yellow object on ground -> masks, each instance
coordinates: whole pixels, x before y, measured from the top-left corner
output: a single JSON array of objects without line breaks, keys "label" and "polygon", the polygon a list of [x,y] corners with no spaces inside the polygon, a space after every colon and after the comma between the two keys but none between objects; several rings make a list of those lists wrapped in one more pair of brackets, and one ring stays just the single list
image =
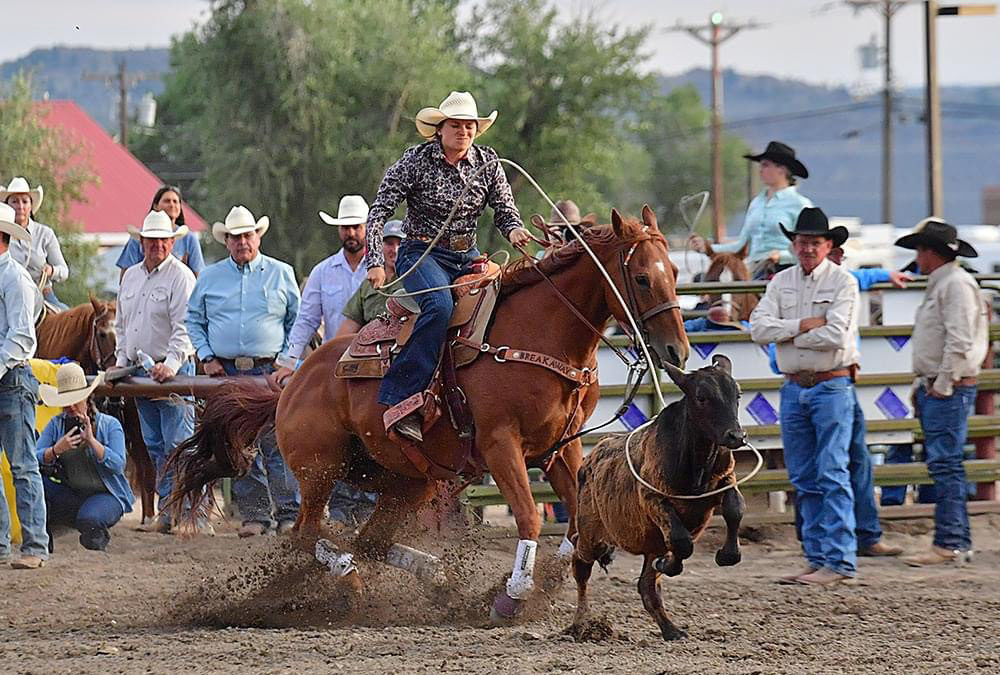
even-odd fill
[{"label": "yellow object on ground", "polygon": [[[19,545],[21,540],[20,524],[17,516],[15,495],[12,476],[7,456],[3,453],[0,462],[4,494],[10,512],[12,545]],[[56,372],[59,365],[46,360],[31,359],[30,364],[35,377],[40,383],[56,385]],[[36,407],[36,430],[39,434],[52,418],[61,412],[61,408],[53,408],[39,404]]]}]

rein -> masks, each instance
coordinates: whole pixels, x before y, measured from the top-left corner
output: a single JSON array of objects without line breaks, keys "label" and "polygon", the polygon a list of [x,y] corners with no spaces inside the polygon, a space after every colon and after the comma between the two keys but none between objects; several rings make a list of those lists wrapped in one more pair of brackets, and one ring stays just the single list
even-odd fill
[{"label": "rein", "polygon": [[102,353],[99,342],[97,338],[97,326],[99,322],[109,311],[105,308],[100,313],[96,313],[91,323],[89,334],[88,348],[90,356],[94,361],[98,371],[109,368],[113,363],[115,356],[113,351],[106,355]]},{"label": "rein", "polygon": [[748,448],[755,454],[757,463],[754,469],[746,476],[725,486],[697,495],[672,495],[664,492],[643,479],[639,474],[634,465],[629,446],[633,435],[655,422],[657,418],[653,417],[648,421],[630,432],[626,438],[624,446],[624,452],[628,468],[638,483],[650,490],[669,499],[694,500],[716,495],[731,489],[737,488],[757,474],[763,466],[763,458],[761,454],[749,441],[745,441],[742,447],[730,450],[734,452]]}]

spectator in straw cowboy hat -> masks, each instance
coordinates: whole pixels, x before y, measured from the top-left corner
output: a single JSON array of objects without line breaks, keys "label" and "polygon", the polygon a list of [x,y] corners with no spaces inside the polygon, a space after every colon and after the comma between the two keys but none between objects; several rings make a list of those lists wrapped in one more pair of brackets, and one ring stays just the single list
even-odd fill
[{"label": "spectator in straw cowboy hat", "polygon": [[[748,159],[759,163],[760,178],[765,187],[749,204],[739,236],[733,242],[712,244],[712,250],[719,253],[736,253],[745,246],[749,246],[747,257],[755,279],[766,278],[775,271],[789,267],[796,262],[778,223],[793,224],[802,209],[813,205],[810,200],[797,192],[796,177],[807,178],[809,174],[805,166],[797,157],[793,148],[779,141],[771,141],[762,153],[743,155]],[[703,253],[706,249],[704,239],[698,235],[692,235],[691,248]]]},{"label": "spectator in straw cowboy hat", "polygon": [[45,300],[53,305],[62,309],[68,308],[54,294],[52,284],[67,280],[69,270],[54,230],[50,227],[36,221],[35,217],[43,201],[44,193],[41,184],[31,190],[26,179],[16,175],[5,188],[0,188],[0,200],[12,207],[15,213],[15,222],[31,235],[28,239],[16,239],[11,242],[10,251],[11,257],[27,269],[34,283],[39,286]]},{"label": "spectator in straw cowboy hat", "polygon": [[[175,227],[167,212],[152,210],[145,216],[141,229],[129,226],[130,237],[139,241],[143,255],[140,261],[126,269],[120,283],[116,321],[117,343],[115,357],[117,367],[139,366],[146,369],[148,358],[154,363],[145,374],[160,383],[179,375],[194,375],[193,348],[185,322],[188,301],[195,284],[194,273],[172,253],[175,243],[189,233],[186,226]],[[139,526],[140,531],[170,533],[172,526],[168,513],[162,509],[173,488],[172,475],[163,473],[162,469],[170,452],[193,432],[194,414],[192,404],[174,398],[142,397],[135,399],[143,439],[157,472],[157,490],[161,511],[158,517]],[[211,535],[211,526],[202,519],[198,530]]]},{"label": "spectator in straw cowboy hat", "polygon": [[301,362],[302,354],[314,334],[323,325],[324,343],[334,338],[344,318],[343,309],[367,277],[367,269],[362,265],[366,243],[366,227],[369,211],[368,203],[359,195],[346,195],[340,200],[337,218],[319,210],[320,219],[327,225],[337,227],[342,246],[339,251],[318,263],[309,274],[302,296],[300,308],[289,337],[288,349],[278,360],[279,367],[270,378],[281,387]]},{"label": "spectator in straw cowboy hat", "polygon": [[845,227],[831,227],[822,210],[809,207],[799,213],[794,231],[779,227],[792,242],[800,264],[776,274],[751,317],[751,336],[756,343],[776,343],[777,364],[787,379],[781,390],[780,424],[786,464],[802,517],[802,545],[809,568],[782,578],[782,582],[827,586],[853,578],[856,574],[857,542],[855,531],[854,501],[848,469],[855,403],[852,381],[860,356],[858,349],[858,283],[850,273],[827,259],[832,248],[842,245],[849,235]]},{"label": "spectator in straw cowboy hat", "polygon": [[977,257],[977,250],[958,237],[957,228],[933,216],[918,223],[913,232],[897,240],[894,245],[915,251],[920,272],[928,275],[927,290],[915,316],[912,339],[914,382],[913,405],[923,431],[925,458],[936,492],[934,540],[929,551],[905,557],[903,561],[912,566],[940,565],[968,557],[971,547],[971,536],[966,504],[966,483],[963,462],[968,419],[975,401],[978,375],[989,348],[989,317],[976,280],[958,264],[957,258]]},{"label": "spectator in straw cowboy hat", "polygon": [[126,456],[124,432],[117,418],[98,411],[91,395],[104,378],[101,372],[88,386],[83,369],[77,363],[68,363],[59,367],[56,374],[57,386],[40,384],[39,393],[45,406],[64,408],[62,412],[49,421],[37,442],[37,457],[45,475],[43,479],[49,524],[65,524],[74,526],[80,533],[80,544],[89,550],[104,550],[111,539],[109,529],[131,510],[134,497],[125,474]]},{"label": "spectator in straw cowboy hat", "polygon": [[[49,554],[49,539],[45,528],[46,516],[43,486],[35,452],[35,404],[39,386],[28,363],[37,348],[34,321],[37,288],[24,268],[12,260],[9,249],[12,240],[28,240],[30,236],[27,230],[16,223],[14,209],[6,203],[0,203],[0,305],[3,309],[0,313],[0,447],[5,452],[11,468],[16,494],[16,508],[22,531],[21,557],[11,562],[12,568],[33,569],[42,567]],[[11,561],[11,522],[6,499],[0,483],[0,562]]]},{"label": "spectator in straw cowboy hat", "polygon": [[[198,278],[190,298],[186,322],[197,356],[209,376],[266,376],[273,372],[275,357],[288,349],[290,334],[299,309],[300,295],[292,268],[287,264],[260,253],[261,238],[269,229],[269,218],[263,215],[258,221],[246,207],[240,205],[232,208],[223,223],[215,223],[212,229],[213,237],[230,251],[228,257],[205,268]],[[233,483],[233,493],[243,521],[239,536],[246,537],[264,534],[275,520],[277,533],[290,532],[298,513],[300,499],[297,482],[280,454],[272,431],[260,439],[261,452],[257,453],[248,473]]]},{"label": "spectator in straw cowboy hat", "polygon": [[[493,149],[473,143],[494,124],[498,112],[480,116],[475,99],[469,92],[452,92],[439,106],[421,109],[416,116],[416,128],[426,142],[409,149],[385,174],[370,212],[366,264],[369,281],[379,289],[386,281],[381,245],[382,226],[404,199],[407,203],[407,213],[402,226],[407,237],[400,247],[396,269],[407,292],[416,293],[421,309],[411,337],[382,380],[378,401],[389,407],[385,417],[387,428],[414,442],[422,442],[422,425],[417,398],[427,388],[436,366],[454,304],[449,289],[424,292],[431,288],[446,286],[468,271],[480,254],[476,246],[476,224],[488,204],[494,210],[494,225],[516,246],[528,243],[531,234],[524,228],[505,174]],[[436,245],[428,251],[429,244],[438,234],[463,191],[465,195]],[[427,254],[414,274],[408,274],[426,250]]]}]

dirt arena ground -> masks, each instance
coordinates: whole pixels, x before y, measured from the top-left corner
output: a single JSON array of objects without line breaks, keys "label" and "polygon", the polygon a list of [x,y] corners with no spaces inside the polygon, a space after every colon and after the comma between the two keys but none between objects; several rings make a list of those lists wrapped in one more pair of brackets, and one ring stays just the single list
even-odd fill
[{"label": "dirt arena ground", "polygon": [[[929,570],[908,569],[898,561],[863,559],[859,585],[831,590],[775,585],[774,577],[801,564],[790,526],[766,526],[745,530],[744,562],[735,568],[717,568],[711,560],[720,532],[709,531],[682,575],[662,585],[669,614],[690,636],[684,641],[664,643],[643,610],[633,583],[640,569],[636,557],[620,555],[607,574],[596,570],[591,588],[596,621],[588,641],[578,642],[564,633],[573,616],[575,593],[571,580],[558,585],[549,574],[550,594],[537,593],[525,621],[512,627],[489,628],[484,620],[491,591],[509,570],[513,541],[486,538],[481,530],[444,547],[437,537],[419,543],[447,557],[452,582],[447,592],[431,593],[405,573],[364,565],[367,592],[354,600],[313,561],[273,537],[237,540],[232,526],[220,525],[218,537],[193,539],[133,532],[125,522],[117,528],[107,554],[82,550],[71,531],[56,537],[56,557],[41,571],[0,570],[0,671],[7,673],[272,673],[339,672],[362,673],[720,673],[750,675],[756,673],[1000,673],[1000,514],[973,517],[977,554],[971,565]],[[888,522],[887,540],[914,549],[929,545],[929,521]],[[550,556],[558,541],[546,540],[542,551]]]}]

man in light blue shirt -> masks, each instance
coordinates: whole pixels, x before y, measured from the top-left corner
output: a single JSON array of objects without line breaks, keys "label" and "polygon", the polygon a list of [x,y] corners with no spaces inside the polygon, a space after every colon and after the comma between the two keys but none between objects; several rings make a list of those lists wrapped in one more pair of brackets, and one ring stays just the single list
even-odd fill
[{"label": "man in light blue shirt", "polygon": [[[0,444],[10,464],[16,495],[16,508],[22,531],[21,557],[11,562],[11,566],[20,569],[35,569],[43,566],[49,555],[49,539],[46,529],[46,510],[42,480],[35,451],[35,405],[39,386],[28,363],[36,348],[36,336],[34,327],[35,287],[27,271],[11,259],[9,249],[12,238],[31,241],[29,232],[15,223],[14,210],[5,203],[0,203]],[[11,521],[6,498],[0,483],[0,563],[11,561]]]},{"label": "man in light blue shirt", "polygon": [[326,224],[337,227],[342,246],[338,252],[318,263],[310,273],[303,292],[302,302],[299,313],[290,335],[288,357],[297,361],[322,321],[324,328],[324,343],[333,338],[344,319],[342,312],[347,303],[367,276],[367,270],[362,264],[366,250],[366,224],[368,216],[368,205],[362,197],[357,195],[347,195],[341,199],[336,219],[320,210],[320,217]]},{"label": "man in light blue shirt", "polygon": [[[190,299],[186,321],[190,338],[206,374],[213,376],[269,375],[272,371],[275,356],[287,348],[289,335],[299,308],[300,298],[292,267],[259,252],[261,238],[270,225],[266,215],[257,221],[245,206],[236,206],[228,213],[225,223],[215,223],[212,236],[227,247],[230,256],[205,268],[196,283]],[[247,475],[233,483],[234,496],[244,522],[238,534],[244,537],[265,533],[272,524],[272,499],[274,506],[273,518],[279,533],[289,532],[297,516],[300,501],[297,482],[281,456],[272,433],[261,439],[261,447]]]}]

